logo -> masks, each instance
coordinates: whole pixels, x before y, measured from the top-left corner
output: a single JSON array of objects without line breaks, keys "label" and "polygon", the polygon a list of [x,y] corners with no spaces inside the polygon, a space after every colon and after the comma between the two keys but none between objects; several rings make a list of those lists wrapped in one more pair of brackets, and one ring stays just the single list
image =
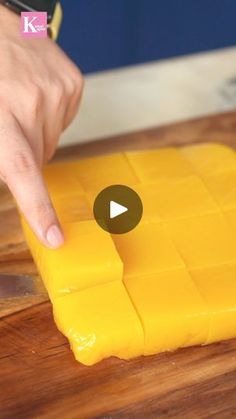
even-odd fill
[{"label": "logo", "polygon": [[47,36],[47,12],[22,12],[21,15],[21,22],[20,29],[22,37],[27,38],[46,38]]}]

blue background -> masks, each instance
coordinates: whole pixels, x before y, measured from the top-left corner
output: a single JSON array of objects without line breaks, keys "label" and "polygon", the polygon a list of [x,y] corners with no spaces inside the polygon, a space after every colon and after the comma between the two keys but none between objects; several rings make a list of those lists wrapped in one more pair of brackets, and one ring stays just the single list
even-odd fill
[{"label": "blue background", "polygon": [[143,62],[227,46],[236,45],[236,0],[105,0],[62,0],[64,12],[64,18],[59,43],[71,57],[80,67],[84,73],[113,68]]}]

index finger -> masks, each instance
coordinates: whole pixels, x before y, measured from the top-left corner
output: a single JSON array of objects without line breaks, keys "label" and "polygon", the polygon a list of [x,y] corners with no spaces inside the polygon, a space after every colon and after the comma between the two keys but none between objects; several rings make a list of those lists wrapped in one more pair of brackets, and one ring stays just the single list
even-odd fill
[{"label": "index finger", "polygon": [[28,142],[17,123],[13,123],[11,126],[7,126],[4,130],[0,130],[0,172],[16,200],[19,207],[34,232],[41,242],[47,247],[56,248],[60,246],[64,243],[64,237],[58,220],[47,190],[40,170],[37,164],[32,151]]}]

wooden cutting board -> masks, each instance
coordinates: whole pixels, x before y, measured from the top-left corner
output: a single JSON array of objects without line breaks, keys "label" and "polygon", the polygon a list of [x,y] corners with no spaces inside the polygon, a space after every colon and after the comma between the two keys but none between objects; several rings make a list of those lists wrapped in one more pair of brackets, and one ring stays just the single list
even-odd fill
[{"label": "wooden cutting board", "polygon": [[[64,418],[72,419],[97,417],[102,418],[207,418],[227,418],[236,417],[236,339],[208,346],[189,348],[150,357],[143,357],[127,362],[116,359],[109,359],[101,362],[93,367],[85,367],[75,361],[65,338],[58,332],[52,318],[51,307],[46,294],[39,297],[10,300],[0,303],[0,418]],[[55,159],[65,159],[95,155],[128,149],[136,149],[158,147],[208,141],[223,142],[236,148],[236,113],[227,113],[140,132],[82,145],[74,146],[59,150]],[[13,200],[4,186],[0,183],[0,272],[32,274],[36,271],[23,238]]]}]

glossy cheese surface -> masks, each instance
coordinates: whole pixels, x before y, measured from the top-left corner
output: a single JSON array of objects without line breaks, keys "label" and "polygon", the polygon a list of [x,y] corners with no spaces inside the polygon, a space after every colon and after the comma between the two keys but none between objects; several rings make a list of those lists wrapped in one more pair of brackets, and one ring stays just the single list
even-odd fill
[{"label": "glossy cheese surface", "polygon": [[235,302],[236,290],[236,264],[228,264],[226,265],[216,266],[203,270],[197,270],[190,273],[198,289],[206,303],[208,308],[208,313],[210,322],[208,334],[206,342],[208,344],[219,340],[223,340],[236,337],[236,306]]},{"label": "glossy cheese surface", "polygon": [[44,281],[51,299],[59,296],[78,291],[111,281],[122,280],[123,270],[123,265],[110,236],[101,229],[94,220],[67,224],[63,224],[66,244],[57,250],[46,249],[43,245],[39,244],[37,239],[25,223],[24,227],[33,255],[37,263],[39,271]]},{"label": "glossy cheese surface", "polygon": [[166,179],[156,180],[155,185],[151,184],[147,184],[135,185],[134,189],[138,193],[142,200],[144,207],[144,216],[147,221],[158,221],[179,218],[184,218],[197,215],[211,213],[219,210],[216,202],[209,192],[203,181],[197,175],[191,175],[183,178]]},{"label": "glossy cheese surface", "polygon": [[[125,359],[162,352],[193,345],[201,345],[236,337],[236,152],[224,145],[208,143],[178,148],[168,148],[120,153],[63,163],[51,164],[44,169],[44,176],[66,238],[64,246],[56,251],[47,249],[41,245],[24,220],[22,222],[28,244],[51,299],[56,323],[61,332],[68,338],[76,359],[89,366],[111,355]],[[93,217],[93,202],[98,192],[112,184],[123,184],[133,188],[141,197],[144,209],[142,221],[133,231],[121,235],[111,235],[100,228]]]},{"label": "glossy cheese surface", "polygon": [[113,235],[113,239],[119,254],[124,264],[124,272],[126,276],[137,277],[141,275],[146,275],[153,274],[168,270],[177,269],[183,267],[184,263],[179,253],[170,238],[163,223],[141,223],[134,229],[128,233],[119,235]]},{"label": "glossy cheese surface", "polygon": [[204,268],[210,266],[219,265],[232,262],[236,259],[236,237],[223,214],[219,213],[210,214],[169,221],[167,227],[171,237],[186,264],[189,269],[196,268]]},{"label": "glossy cheese surface", "polygon": [[208,334],[208,312],[206,304],[188,272],[184,269],[177,269],[158,273],[153,275],[136,278],[125,278],[125,284],[132,300],[136,308],[139,313],[143,323],[145,339],[144,354],[154,354],[159,352],[168,351],[188,345],[200,344],[206,342]]},{"label": "glossy cheese surface", "polygon": [[143,351],[144,343],[143,329],[124,285],[121,281],[114,281],[76,293],[71,294],[65,297],[57,298],[54,302],[54,315],[59,328],[69,340],[74,353],[77,360],[87,365],[91,365],[109,356],[118,356],[122,358],[127,359],[140,355]]}]

